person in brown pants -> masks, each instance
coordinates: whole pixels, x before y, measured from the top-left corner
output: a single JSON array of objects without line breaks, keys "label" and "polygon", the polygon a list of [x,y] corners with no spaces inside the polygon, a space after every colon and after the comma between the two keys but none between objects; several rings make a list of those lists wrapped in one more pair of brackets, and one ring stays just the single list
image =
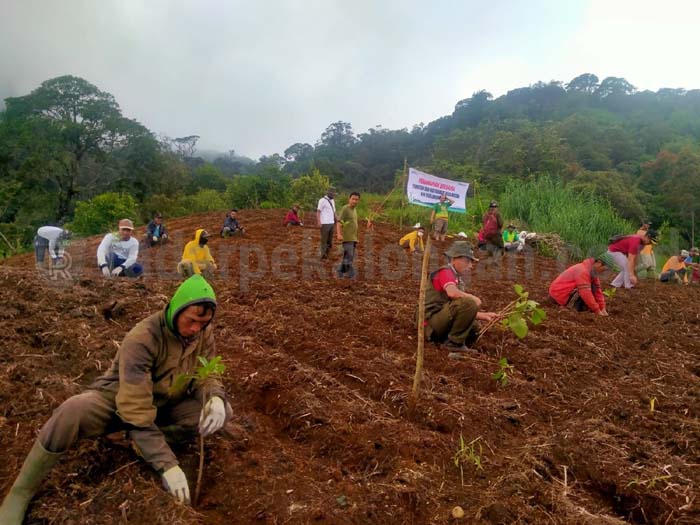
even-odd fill
[{"label": "person in brown pants", "polygon": [[28,505],[39,485],[62,454],[80,439],[99,436],[119,430],[126,430],[136,449],[161,476],[166,490],[182,503],[189,503],[189,485],[168,442],[182,441],[199,433],[207,435],[221,429],[232,414],[221,383],[215,376],[199,381],[194,375],[201,356],[210,360],[216,355],[211,324],[216,308],[216,298],[212,288],[201,275],[194,275],[182,283],[165,309],[142,320],[125,336],[109,371],[92,383],[86,392],[72,397],[59,406],[41,430],[13,485],[0,508],[0,525],[21,525]]}]

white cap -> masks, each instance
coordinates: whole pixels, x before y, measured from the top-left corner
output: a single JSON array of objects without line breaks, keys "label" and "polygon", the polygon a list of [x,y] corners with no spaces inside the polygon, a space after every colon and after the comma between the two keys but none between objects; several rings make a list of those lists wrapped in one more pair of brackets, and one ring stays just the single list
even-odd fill
[{"label": "white cap", "polygon": [[418,222],[413,226],[413,229],[418,229],[422,228],[421,224],[422,223]]},{"label": "white cap", "polygon": [[466,238],[468,238],[468,235],[464,232],[462,231],[457,234],[457,237]]},{"label": "white cap", "polygon": [[688,257],[690,255],[688,250],[681,250],[680,254],[681,254],[682,257]]}]

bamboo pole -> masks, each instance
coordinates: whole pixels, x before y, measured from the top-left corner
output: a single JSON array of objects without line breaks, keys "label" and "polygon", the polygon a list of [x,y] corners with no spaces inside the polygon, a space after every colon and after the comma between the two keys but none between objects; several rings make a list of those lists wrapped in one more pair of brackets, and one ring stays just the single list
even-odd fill
[{"label": "bamboo pole", "polygon": [[[405,198],[405,190],[401,196],[400,209],[400,231],[403,231],[403,220],[404,216]],[[402,184],[407,178],[407,157],[404,157],[404,166],[402,180]]]},{"label": "bamboo pole", "polygon": [[409,408],[412,413],[415,409],[420,391],[420,384],[422,380],[423,365],[424,359],[424,347],[425,329],[424,325],[425,319],[425,298],[427,286],[431,244],[431,238],[427,235],[423,257],[421,271],[421,279],[418,303],[418,319],[417,342],[416,367],[411,395],[409,402]]}]

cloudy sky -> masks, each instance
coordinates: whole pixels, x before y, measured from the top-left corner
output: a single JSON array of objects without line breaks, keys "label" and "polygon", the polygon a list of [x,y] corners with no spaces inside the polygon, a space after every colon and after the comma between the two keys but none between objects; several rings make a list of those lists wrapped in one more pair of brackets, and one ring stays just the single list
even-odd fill
[{"label": "cloudy sky", "polygon": [[45,80],[68,73],[82,77],[115,96],[126,116],[137,119],[154,132],[172,137],[200,134],[200,147],[235,151],[253,158],[282,151],[295,142],[315,143],[331,121],[349,121],[357,133],[379,125],[397,130],[451,113],[456,102],[483,88],[496,95],[540,81],[568,81],[582,73],[623,77],[641,90],[665,87],[700,88],[700,70],[691,59],[700,44],[697,26],[700,4],[693,1],[659,1],[479,0],[249,0],[0,0],[0,98],[27,94]]}]

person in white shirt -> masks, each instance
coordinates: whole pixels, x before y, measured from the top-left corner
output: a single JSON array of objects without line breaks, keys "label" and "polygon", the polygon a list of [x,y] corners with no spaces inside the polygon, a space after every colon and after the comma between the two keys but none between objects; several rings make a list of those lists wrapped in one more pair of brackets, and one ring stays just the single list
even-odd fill
[{"label": "person in white shirt", "polygon": [[97,251],[97,263],[104,276],[108,278],[121,276],[132,277],[138,277],[143,273],[143,269],[142,265],[136,262],[138,257],[139,243],[132,235],[134,227],[132,221],[128,219],[123,219],[119,221],[119,230],[118,235],[109,232],[103,239],[100,244]]},{"label": "person in white shirt", "polygon": [[336,190],[330,186],[327,191],[325,196],[319,200],[317,208],[317,223],[320,229],[320,250],[321,260],[327,259],[329,251],[332,247],[333,239],[333,234],[337,217],[334,197]]},{"label": "person in white shirt", "polygon": [[71,236],[71,232],[55,226],[43,226],[38,229],[34,240],[35,252],[37,266],[43,267],[45,256],[47,249],[51,257],[54,266],[59,265],[63,262],[65,245]]}]

